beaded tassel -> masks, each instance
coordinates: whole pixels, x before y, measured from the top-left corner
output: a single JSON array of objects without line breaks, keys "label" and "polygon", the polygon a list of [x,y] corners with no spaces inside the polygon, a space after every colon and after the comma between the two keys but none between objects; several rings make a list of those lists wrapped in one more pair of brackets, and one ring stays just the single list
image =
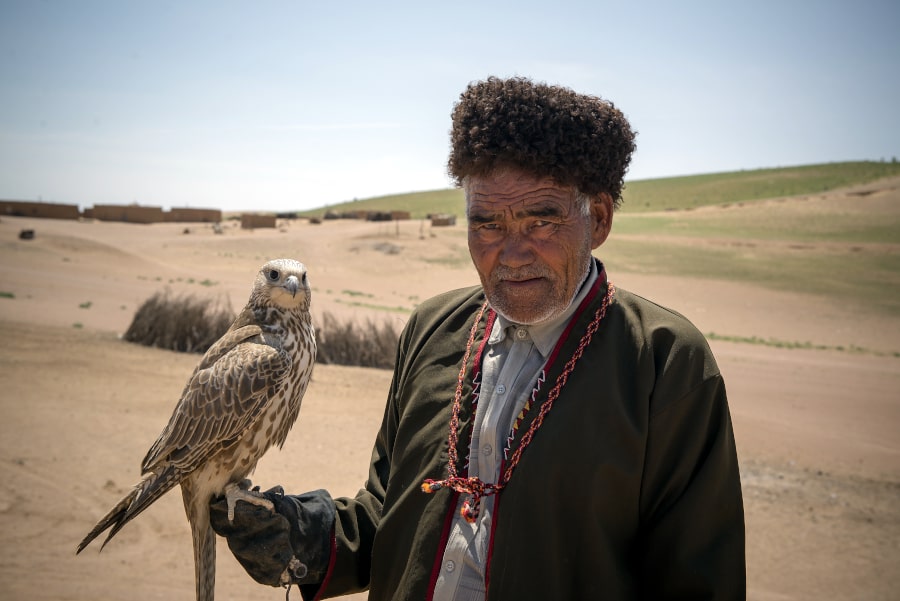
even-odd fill
[{"label": "beaded tassel", "polygon": [[426,493],[433,493],[443,488],[444,486],[443,482],[430,479],[428,479],[423,482],[421,486],[421,490]]},{"label": "beaded tassel", "polygon": [[464,502],[460,512],[461,516],[465,519],[465,521],[471,524],[475,522],[479,513],[480,505],[480,499],[477,495],[472,497]]}]

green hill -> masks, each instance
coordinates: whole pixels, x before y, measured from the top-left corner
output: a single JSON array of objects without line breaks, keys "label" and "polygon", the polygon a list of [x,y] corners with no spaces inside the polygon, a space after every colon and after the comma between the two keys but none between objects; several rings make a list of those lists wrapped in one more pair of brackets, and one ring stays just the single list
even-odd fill
[{"label": "green hill", "polygon": [[885,177],[900,175],[900,162],[845,162],[793,167],[764,169],[633,181],[627,182],[623,197],[622,212],[640,212],[696,208],[701,206],[726,204],[782,197],[812,194],[872,181]]},{"label": "green hill", "polygon": [[382,196],[365,199],[355,200],[296,213],[301,217],[322,217],[326,211],[344,212],[357,211],[408,211],[413,219],[423,218],[430,214],[454,214],[462,217],[464,210],[464,198],[461,190],[455,189],[443,189]]},{"label": "green hill", "polygon": [[[708,205],[721,205],[779,197],[812,194],[847,186],[866,183],[880,178],[900,175],[900,162],[863,161],[751,170],[687,176],[627,181],[623,196],[622,213],[634,213],[695,208]],[[445,213],[460,216],[464,215],[464,197],[459,189],[443,189],[383,196],[352,201],[295,213],[302,217],[322,217],[327,210],[339,212],[354,211],[408,211],[413,218],[425,218],[428,214]]]}]

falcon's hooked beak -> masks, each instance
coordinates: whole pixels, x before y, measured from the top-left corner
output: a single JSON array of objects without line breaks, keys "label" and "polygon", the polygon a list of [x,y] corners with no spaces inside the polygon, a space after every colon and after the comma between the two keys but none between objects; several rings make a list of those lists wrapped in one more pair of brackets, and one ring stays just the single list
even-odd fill
[{"label": "falcon's hooked beak", "polygon": [[282,286],[290,293],[294,299],[300,287],[300,282],[298,278],[293,275],[289,275]]}]

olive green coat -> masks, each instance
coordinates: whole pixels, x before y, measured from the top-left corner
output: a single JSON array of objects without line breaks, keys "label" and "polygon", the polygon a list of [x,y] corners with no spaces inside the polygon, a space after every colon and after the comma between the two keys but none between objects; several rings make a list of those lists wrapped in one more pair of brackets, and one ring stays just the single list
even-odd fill
[{"label": "olive green coat", "polygon": [[[496,503],[493,541],[487,573],[488,600],[665,599],[741,599],[745,597],[744,520],[738,465],[723,380],[704,338],[684,317],[627,291],[617,290],[604,320]],[[429,599],[457,494],[447,488],[430,495],[420,491],[422,480],[446,478],[448,430],[453,393],[472,321],[484,298],[480,287],[447,293],[424,303],[412,316],[401,337],[390,395],[373,451],[368,482],[355,498],[338,499],[333,562],[319,596],[332,596],[370,587],[370,600]],[[575,325],[540,394],[544,399],[602,301],[602,289]],[[466,457],[472,417],[468,402],[460,418],[460,457]],[[471,393],[471,382],[465,381],[464,399]],[[483,319],[476,341],[483,339]]]}]

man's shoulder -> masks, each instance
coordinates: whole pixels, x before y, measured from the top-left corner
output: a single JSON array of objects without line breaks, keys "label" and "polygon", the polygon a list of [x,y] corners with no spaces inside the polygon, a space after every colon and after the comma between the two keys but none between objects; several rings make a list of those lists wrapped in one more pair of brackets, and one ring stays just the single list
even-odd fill
[{"label": "man's shoulder", "polygon": [[451,328],[459,327],[459,321],[468,321],[477,309],[484,301],[483,289],[479,286],[472,286],[448,291],[422,301],[414,310],[407,323],[406,329],[407,333],[431,333],[442,328]]},{"label": "man's shoulder", "polygon": [[478,305],[484,301],[483,291],[481,286],[472,286],[452,290],[439,294],[428,299],[419,304],[414,311],[414,314],[420,317],[447,314],[451,313],[465,307],[474,306]]},{"label": "man's shoulder", "polygon": [[666,332],[669,336],[686,344],[694,344],[703,346],[707,344],[704,336],[691,320],[681,313],[638,294],[617,287],[615,298],[615,303],[619,307],[622,317],[631,324],[632,329],[643,333],[645,338],[660,338],[656,335],[661,332]]},{"label": "man's shoulder", "polygon": [[661,304],[637,293],[618,287],[617,286],[615,293],[616,302],[627,308],[643,315],[654,319],[667,320],[675,322],[691,322],[683,314],[676,310]]}]

